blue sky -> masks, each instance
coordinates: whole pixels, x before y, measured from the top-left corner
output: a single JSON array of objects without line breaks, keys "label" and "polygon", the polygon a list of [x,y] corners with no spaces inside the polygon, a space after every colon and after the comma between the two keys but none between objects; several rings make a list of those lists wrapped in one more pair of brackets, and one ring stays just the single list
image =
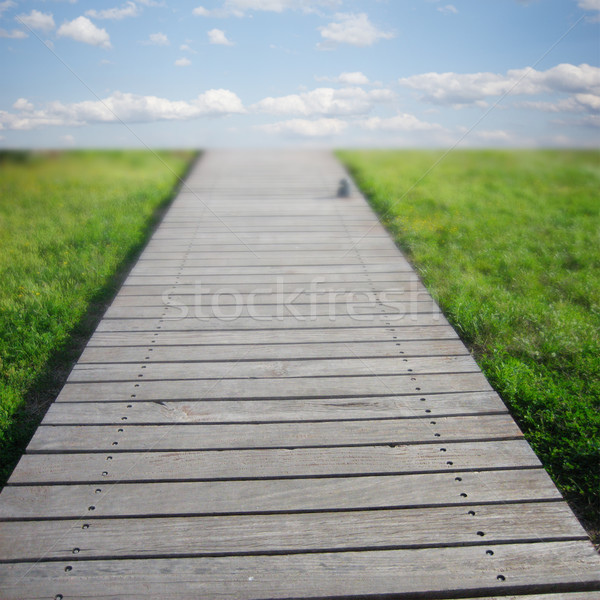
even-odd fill
[{"label": "blue sky", "polygon": [[299,145],[347,147],[554,146],[598,147],[600,138],[600,0],[206,0],[173,2],[156,0],[0,0],[0,147],[206,147]]}]

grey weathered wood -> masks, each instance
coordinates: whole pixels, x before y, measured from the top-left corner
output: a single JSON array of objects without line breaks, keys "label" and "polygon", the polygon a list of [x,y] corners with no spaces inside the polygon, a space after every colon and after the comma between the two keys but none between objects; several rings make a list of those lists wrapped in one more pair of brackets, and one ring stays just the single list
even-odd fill
[{"label": "grey weathered wood", "polygon": [[404,593],[440,593],[466,596],[486,590],[504,594],[530,587],[548,590],[557,584],[600,587],[600,562],[592,546],[584,541],[511,544],[493,547],[494,555],[488,555],[486,546],[428,549],[300,554],[268,556],[242,556],[168,559],[111,560],[4,564],[0,566],[0,581],[6,600],[48,597],[58,594],[68,597],[105,598],[108,588],[112,596],[132,598],[234,598],[242,600],[297,597],[299,590],[305,598],[341,597]]},{"label": "grey weathered wood", "polygon": [[[166,380],[211,379],[224,377],[237,378],[279,378],[352,376],[369,375],[398,375],[444,373],[467,373],[478,372],[477,366],[471,355],[427,357],[403,357],[398,355],[389,357],[363,358],[352,355],[353,349],[348,352],[351,357],[325,360],[319,359],[256,361],[258,360],[213,362],[155,363],[103,364],[77,364],[69,376],[69,382],[130,381]],[[235,364],[235,373],[231,372],[232,362]],[[246,358],[252,358],[252,352],[248,351]]]},{"label": "grey weathered wood", "polygon": [[376,342],[354,342],[350,351],[345,343],[321,342],[306,344],[241,344],[198,346],[183,345],[179,346],[156,346],[148,350],[147,346],[129,347],[93,347],[87,346],[78,361],[79,365],[90,363],[129,363],[238,360],[242,359],[261,360],[281,360],[299,358],[328,359],[332,358],[359,357],[398,356],[405,358],[427,356],[431,357],[442,356],[463,356],[468,353],[463,344],[458,340],[407,341],[399,345],[394,341],[381,340]]},{"label": "grey weathered wood", "polygon": [[[245,283],[250,283],[255,286],[282,283],[308,286],[311,282],[326,281],[328,285],[351,285],[357,282],[371,281],[376,285],[388,286],[392,283],[398,282],[417,281],[418,277],[414,271],[382,272],[365,273],[366,271],[349,273],[336,273],[333,268],[328,273],[324,273],[320,276],[313,273],[280,275],[276,276],[239,274],[234,277],[224,277],[217,275],[208,276],[202,273],[202,261],[195,261],[187,260],[183,266],[182,261],[175,265],[165,265],[163,261],[147,261],[134,267],[130,273],[131,276],[140,277],[179,276],[183,279],[190,276],[203,278],[210,284],[219,284],[230,283],[234,285]],[[222,256],[225,254],[218,251],[217,256]],[[320,251],[320,255],[330,253]],[[279,256],[283,253],[276,253],[275,256]],[[210,255],[203,257],[210,259]],[[303,252],[303,256],[307,255]]]},{"label": "grey weathered wood", "polygon": [[[243,303],[253,306],[264,304],[279,305],[284,307],[282,311],[286,315],[286,307],[293,307],[299,304],[317,305],[322,304],[350,304],[364,302],[381,302],[386,306],[395,306],[400,310],[407,312],[419,312],[422,306],[427,305],[437,307],[431,298],[423,289],[405,290],[395,288],[382,290],[374,290],[368,289],[358,290],[334,288],[329,291],[292,290],[288,291],[267,288],[244,292],[242,297]],[[220,292],[212,293],[203,286],[189,285],[179,285],[175,286],[128,286],[122,289],[111,306],[193,306],[207,301],[211,304],[214,296]],[[239,299],[222,294],[218,299],[221,306],[239,304]]]},{"label": "grey weathered wood", "polygon": [[244,448],[265,448],[366,445],[456,441],[470,441],[521,437],[521,433],[509,414],[457,417],[447,417],[400,420],[312,422],[266,424],[189,425],[185,426],[122,425],[74,427],[70,426],[40,426],[27,448],[30,453],[42,452],[143,451],[148,448],[154,451]]},{"label": "grey weathered wood", "polygon": [[32,484],[131,481],[232,479],[243,478],[331,476],[375,474],[393,474],[540,466],[539,461],[525,440],[486,442],[443,442],[432,444],[329,448],[289,448],[283,449],[169,452],[154,451],[148,452],[64,454],[60,455],[25,454],[12,474],[10,482],[14,484]]},{"label": "grey weathered wood", "polygon": [[265,378],[249,379],[234,379],[238,363],[232,362],[227,370],[223,371],[220,378],[214,379],[146,381],[141,377],[138,381],[67,383],[58,396],[57,401],[89,401],[108,400],[115,401],[131,399],[161,401],[165,399],[178,400],[238,399],[352,397],[413,394],[419,396],[431,394],[454,392],[484,392],[492,389],[481,372],[470,373],[440,374],[377,375],[307,378],[297,378],[292,381],[286,378],[272,379]]},{"label": "grey weathered wood", "polygon": [[352,477],[255,480],[251,481],[223,481],[163,483],[139,483],[83,484],[40,486],[7,486],[0,495],[0,519],[79,518],[91,519],[105,517],[230,514],[268,512],[288,512],[343,509],[396,508],[439,506],[468,506],[474,503],[525,503],[533,501],[560,501],[561,496],[542,467],[522,470],[485,471]]},{"label": "grey weathered wood", "polygon": [[406,341],[457,339],[457,333],[449,326],[444,325],[430,326],[383,326],[376,327],[361,327],[283,330],[279,329],[213,330],[183,331],[173,332],[160,330],[156,331],[120,332],[96,332],[88,343],[89,347],[126,346],[148,346],[156,345],[175,346],[225,344],[268,344],[289,343],[304,344],[318,342],[354,343],[369,341],[387,341],[400,344]]},{"label": "grey weathered wood", "polygon": [[424,396],[396,396],[369,398],[330,398],[291,400],[287,399],[265,400],[167,401],[149,402],[134,400],[126,402],[57,402],[51,405],[42,423],[49,425],[114,424],[234,423],[239,422],[331,421],[346,419],[378,419],[432,417],[475,414],[504,413],[508,410],[495,392],[449,393]]},{"label": "grey weathered wood", "polygon": [[77,559],[100,558],[199,556],[205,555],[274,552],[333,551],[359,549],[439,547],[446,545],[479,544],[488,549],[490,543],[539,542],[588,537],[566,504],[544,503],[423,508],[416,509],[235,516],[110,519],[92,520],[85,529],[81,520],[0,522],[0,561],[53,560],[72,560],[74,548],[78,548]]},{"label": "grey weathered wood", "polygon": [[424,302],[414,303],[392,303],[388,301],[380,306],[374,298],[370,301],[360,297],[350,298],[345,302],[338,299],[334,302],[291,304],[282,302],[278,303],[274,297],[272,303],[264,304],[253,301],[248,304],[235,304],[236,296],[221,296],[215,304],[210,297],[203,296],[201,300],[196,295],[189,305],[174,301],[170,304],[150,306],[112,306],[104,316],[104,319],[163,319],[167,320],[222,315],[228,318],[233,315],[253,318],[260,322],[287,316],[305,319],[324,315],[330,319],[340,316],[367,315],[439,313],[439,309],[431,303]]},{"label": "grey weathered wood", "polygon": [[[204,264],[214,266],[234,267],[279,266],[283,267],[321,265],[344,265],[359,264],[356,259],[350,254],[346,257],[341,256],[328,258],[325,257],[326,253],[323,253],[323,258],[302,257],[300,253],[297,257],[256,255],[255,257],[250,251],[240,252],[224,253],[218,257],[198,259],[198,264]],[[391,256],[384,256],[380,257],[374,256],[368,256],[363,258],[360,264],[373,265],[390,262]]]},{"label": "grey weathered wood", "polygon": [[326,316],[291,316],[258,318],[237,316],[236,307],[221,310],[207,307],[202,317],[190,317],[182,319],[112,319],[102,320],[97,327],[97,332],[122,331],[196,331],[238,329],[294,329],[313,328],[328,329],[352,327],[377,327],[386,326],[393,327],[443,325],[448,324],[442,314],[426,313],[407,314],[403,313],[337,315],[333,318]]},{"label": "grey weathered wood", "polygon": [[[179,275],[175,273],[171,275],[153,276],[129,276],[124,283],[121,293],[125,295],[147,295],[168,292],[172,292],[175,285],[179,293],[196,294],[219,294],[230,293],[264,295],[270,294],[274,295],[283,293],[290,296],[294,296],[300,292],[326,294],[330,297],[332,293],[343,294],[349,292],[364,293],[382,293],[391,300],[404,298],[410,294],[421,293],[425,292],[425,288],[419,281],[412,279],[389,279],[385,281],[329,282],[323,278],[319,281],[316,277],[314,283],[308,282],[286,282],[268,281],[266,276],[262,282],[258,280],[254,283],[209,283],[211,278],[200,273],[196,275]],[[156,288],[164,288],[160,293]]]},{"label": "grey weathered wood", "polygon": [[[333,273],[344,274],[351,274],[364,273],[371,274],[382,273],[403,274],[412,269],[406,260],[400,256],[387,263],[383,261],[379,263],[367,265],[357,264],[338,265],[334,267],[326,265],[306,265],[274,266],[270,265],[239,267],[216,267],[210,265],[198,266],[198,272],[204,276],[217,276],[234,280],[239,275],[260,275],[281,276],[302,274],[306,276],[319,276]],[[187,265],[198,254],[193,250],[179,258],[179,265],[184,259]],[[173,253],[166,252],[158,254],[168,256]],[[189,260],[184,257],[188,256]]]}]

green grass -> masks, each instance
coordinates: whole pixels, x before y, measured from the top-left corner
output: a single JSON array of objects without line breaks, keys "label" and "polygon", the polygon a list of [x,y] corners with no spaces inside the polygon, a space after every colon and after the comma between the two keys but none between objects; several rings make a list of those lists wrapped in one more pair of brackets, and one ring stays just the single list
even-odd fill
[{"label": "green grass", "polygon": [[424,281],[464,341],[468,344],[489,380],[503,398],[552,477],[591,532],[596,536],[600,527],[600,205],[600,151],[453,151],[428,172],[442,156],[442,152],[380,151],[344,151],[338,153],[402,248],[415,265]]},{"label": "green grass", "polygon": [[172,191],[193,157],[193,153],[127,151],[88,151],[59,153],[0,152],[0,350],[0,484],[6,480],[47,406],[61,386],[84,340],[91,332],[106,302],[115,291],[119,273],[144,243],[160,208],[171,198]]}]

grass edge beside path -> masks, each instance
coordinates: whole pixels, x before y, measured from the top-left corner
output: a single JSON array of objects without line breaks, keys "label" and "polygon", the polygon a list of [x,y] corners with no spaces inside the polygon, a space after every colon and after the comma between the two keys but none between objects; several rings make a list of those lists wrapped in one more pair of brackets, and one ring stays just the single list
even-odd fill
[{"label": "grass edge beside path", "polygon": [[600,544],[600,303],[600,151],[451,151],[446,157],[442,151],[338,151],[337,155],[427,287],[517,421],[541,461],[594,540]]},{"label": "grass edge beside path", "polygon": [[[7,289],[0,294],[0,392],[0,488],[5,484],[50,405],[62,389],[71,370],[103,315],[201,154],[196,151],[105,151],[28,152],[0,152],[0,268]],[[25,338],[25,347],[18,347],[20,338]]]}]

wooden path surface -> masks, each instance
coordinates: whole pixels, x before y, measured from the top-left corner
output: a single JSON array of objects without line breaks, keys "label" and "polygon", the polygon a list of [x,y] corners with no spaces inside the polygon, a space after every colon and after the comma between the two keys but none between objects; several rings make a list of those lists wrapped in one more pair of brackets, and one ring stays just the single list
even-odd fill
[{"label": "wooden path surface", "polygon": [[214,151],[204,156],[188,179],[90,341],[0,497],[0,599],[140,598],[239,599],[326,598],[519,598],[523,600],[590,600],[600,597],[600,559],[502,403],[361,196],[334,197],[343,169],[325,152],[263,153]]}]

